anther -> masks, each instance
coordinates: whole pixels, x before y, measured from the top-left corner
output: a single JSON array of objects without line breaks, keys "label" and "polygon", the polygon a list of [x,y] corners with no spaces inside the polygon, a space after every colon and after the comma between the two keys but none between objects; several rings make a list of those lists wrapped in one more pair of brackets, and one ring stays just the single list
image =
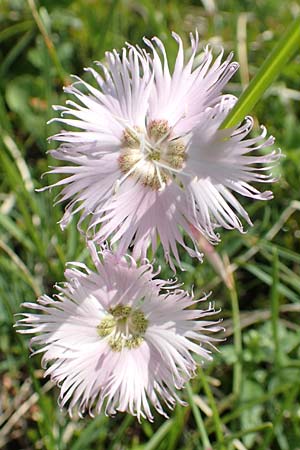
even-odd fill
[{"label": "anther", "polygon": [[169,126],[167,121],[165,120],[154,120],[149,123],[148,128],[148,133],[150,137],[153,141],[157,141],[168,136],[169,130]]}]

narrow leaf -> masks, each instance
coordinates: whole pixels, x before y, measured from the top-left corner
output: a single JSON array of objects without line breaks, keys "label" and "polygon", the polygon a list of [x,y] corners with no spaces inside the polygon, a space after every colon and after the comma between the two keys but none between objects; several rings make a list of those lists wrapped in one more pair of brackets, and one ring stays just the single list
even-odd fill
[{"label": "narrow leaf", "polygon": [[293,21],[291,25],[282,36],[255,76],[251,81],[249,85],[243,93],[234,107],[228,115],[221,126],[221,128],[228,128],[234,126],[244,118],[250,112],[266,90],[285,67],[286,64],[300,46],[300,16]]}]

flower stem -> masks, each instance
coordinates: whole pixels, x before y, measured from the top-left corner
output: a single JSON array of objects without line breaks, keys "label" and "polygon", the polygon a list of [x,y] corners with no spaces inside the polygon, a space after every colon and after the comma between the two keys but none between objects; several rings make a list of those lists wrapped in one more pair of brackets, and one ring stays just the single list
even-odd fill
[{"label": "flower stem", "polygon": [[201,437],[204,450],[211,450],[212,446],[209,440],[201,414],[197,406],[194,401],[193,396],[193,394],[190,383],[187,383],[186,387],[188,395],[190,407],[191,407],[198,430]]},{"label": "flower stem", "polygon": [[220,445],[219,449],[222,450],[227,450],[224,446],[224,437],[222,429],[222,422],[221,422],[217,406],[212,392],[204,372],[202,368],[200,366],[199,371],[199,377],[203,386],[204,391],[208,399],[212,412],[212,417],[214,422],[216,435],[219,446]]},{"label": "flower stem", "polygon": [[242,379],[242,339],[240,321],[239,306],[238,297],[233,276],[231,273],[232,280],[231,285],[228,290],[231,302],[232,314],[233,326],[234,342],[234,346],[236,358],[233,369],[233,392],[236,398],[240,395]]},{"label": "flower stem", "polygon": [[272,324],[272,330],[274,345],[274,350],[275,356],[274,360],[276,368],[278,369],[280,365],[280,347],[279,332],[278,334],[279,328],[279,292],[278,288],[279,282],[279,264],[278,253],[276,248],[274,245],[273,254],[273,278],[271,292],[271,302]]},{"label": "flower stem", "polygon": [[34,0],[27,0],[29,6],[33,17],[40,32],[43,38],[45,44],[54,65],[55,65],[58,74],[63,84],[66,84],[66,81],[68,81],[66,74],[63,68],[59,59],[54,45],[49,33],[46,28],[42,19],[38,11]]}]

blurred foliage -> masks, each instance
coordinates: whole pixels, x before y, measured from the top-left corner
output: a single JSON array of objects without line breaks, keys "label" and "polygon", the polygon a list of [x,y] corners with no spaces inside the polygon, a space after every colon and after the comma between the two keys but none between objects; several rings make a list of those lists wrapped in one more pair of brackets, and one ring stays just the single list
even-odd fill
[{"label": "blurred foliage", "polygon": [[[143,46],[142,37],[156,35],[163,40],[172,61],[176,53],[176,45],[170,37],[170,30],[178,32],[189,47],[188,33],[198,28],[202,41],[224,46],[226,54],[233,50],[241,65],[241,71],[228,86],[228,91],[238,95],[257,70],[300,8],[296,1],[258,0],[202,0],[143,1],[125,0],[0,0],[0,259],[0,374],[2,388],[0,394],[0,448],[15,449],[85,450],[94,448],[148,450],[203,449],[194,407],[177,407],[167,422],[157,416],[154,424],[138,423],[133,417],[120,414],[115,418],[99,417],[72,420],[56,406],[57,389],[43,379],[38,357],[28,359],[27,340],[17,335],[12,325],[23,301],[32,301],[42,292],[53,293],[53,283],[62,280],[65,261],[87,261],[87,252],[73,222],[63,234],[57,224],[61,216],[62,206],[52,206],[56,193],[38,193],[34,190],[53,182],[56,177],[41,176],[53,162],[47,155],[47,137],[57,131],[57,125],[45,123],[54,116],[51,105],[65,102],[62,86],[71,83],[70,73],[83,75],[83,68],[103,59],[105,50],[120,49],[126,41]],[[266,125],[286,156],[281,162],[279,183],[273,187],[275,199],[269,203],[244,201],[255,225],[244,236],[234,232],[222,232],[222,242],[213,252],[226,264],[233,264],[240,309],[232,316],[232,299],[219,274],[207,260],[200,266],[183,254],[186,272],[178,275],[188,289],[192,284],[196,293],[213,291],[212,298],[222,307],[227,339],[214,359],[192,382],[193,394],[190,402],[200,414],[214,449],[300,450],[299,360],[300,344],[300,252],[299,156],[300,146],[300,58],[299,53],[283,70],[278,80],[270,87],[252,113],[257,121]],[[236,389],[232,380],[241,375]],[[173,275],[164,267],[163,276]],[[164,263],[161,254],[157,261]],[[238,346],[239,332],[242,340]]]}]

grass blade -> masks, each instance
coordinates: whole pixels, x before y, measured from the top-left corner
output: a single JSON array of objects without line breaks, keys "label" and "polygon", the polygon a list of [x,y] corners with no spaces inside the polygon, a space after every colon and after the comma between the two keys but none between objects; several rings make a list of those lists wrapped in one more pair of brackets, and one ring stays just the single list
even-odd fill
[{"label": "grass blade", "polygon": [[232,275],[232,286],[228,290],[231,303],[234,334],[234,346],[236,358],[233,369],[233,392],[237,400],[239,396],[241,391],[242,377],[242,334],[240,321],[239,302],[234,280]]},{"label": "grass blade", "polygon": [[158,448],[158,446],[166,436],[175,422],[171,419],[167,420],[169,421],[164,422],[160,428],[159,429],[148,442],[143,448],[143,450],[154,450]]},{"label": "grass blade", "polygon": [[202,383],[204,391],[208,399],[212,412],[212,418],[214,422],[216,435],[219,446],[220,444],[220,449],[223,450],[225,449],[224,444],[224,439],[222,427],[222,423],[220,418],[217,406],[212,392],[209,383],[203,370],[200,366],[198,372],[199,373],[199,377]]},{"label": "grass blade", "polygon": [[212,447],[207,433],[205,427],[204,423],[199,410],[193,398],[193,394],[190,383],[187,383],[186,388],[189,400],[189,403],[191,407],[194,417],[203,445],[204,450],[211,449]]},{"label": "grass blade", "polygon": [[262,65],[255,77],[251,81],[246,90],[244,91],[239,100],[224,121],[221,127],[226,128],[232,127],[242,120],[250,112],[266,90],[278,75],[285,67],[286,63],[300,46],[300,16],[294,20],[294,21],[281,38],[270,54]]},{"label": "grass blade", "polygon": [[279,294],[278,290],[279,278],[279,269],[278,265],[279,265],[278,255],[276,250],[274,247],[273,256],[274,260],[273,261],[273,281],[271,289],[271,296],[272,318],[272,328],[274,344],[275,354],[275,365],[279,368],[280,360],[280,354],[279,329]]}]

